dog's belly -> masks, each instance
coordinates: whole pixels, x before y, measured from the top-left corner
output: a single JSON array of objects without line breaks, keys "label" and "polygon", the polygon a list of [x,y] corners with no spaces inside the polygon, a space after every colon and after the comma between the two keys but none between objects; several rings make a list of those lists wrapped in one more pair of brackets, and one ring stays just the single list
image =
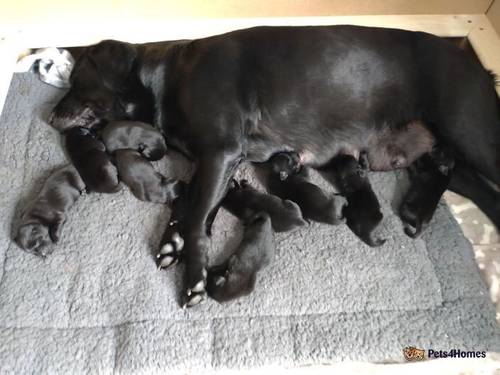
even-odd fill
[{"label": "dog's belly", "polygon": [[273,155],[280,152],[293,151],[299,153],[302,164],[311,167],[319,167],[325,165],[338,154],[347,154],[358,158],[360,151],[365,148],[368,141],[374,132],[370,129],[354,125],[347,130],[345,128],[337,129],[333,127],[320,129],[316,128],[310,128],[297,132],[296,129],[288,129],[291,131],[281,131],[279,127],[274,131],[267,127],[266,131],[260,133],[247,135],[246,144],[246,159],[253,162],[265,162]]}]

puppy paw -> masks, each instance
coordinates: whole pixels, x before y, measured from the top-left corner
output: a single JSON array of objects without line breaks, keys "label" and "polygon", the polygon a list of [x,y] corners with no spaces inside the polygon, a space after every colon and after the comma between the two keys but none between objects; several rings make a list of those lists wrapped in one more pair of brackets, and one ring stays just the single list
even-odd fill
[{"label": "puppy paw", "polygon": [[[173,232],[170,241],[169,241],[162,245],[157,255],[156,254],[158,269],[168,268],[176,264],[180,261],[182,252],[184,245],[184,240],[178,232]],[[168,224],[171,225],[172,223]]]}]

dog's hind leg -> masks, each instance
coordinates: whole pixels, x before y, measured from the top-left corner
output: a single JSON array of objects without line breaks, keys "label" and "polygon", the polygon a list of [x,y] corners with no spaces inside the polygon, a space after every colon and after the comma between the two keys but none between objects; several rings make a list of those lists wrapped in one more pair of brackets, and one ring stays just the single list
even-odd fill
[{"label": "dog's hind leg", "polygon": [[499,231],[500,229],[500,192],[494,189],[484,178],[480,176],[469,166],[463,162],[457,160],[453,171],[449,187],[450,190],[472,200],[489,218],[494,224]]},{"label": "dog's hind leg", "polygon": [[183,225],[184,238],[183,259],[186,265],[185,274],[185,286],[182,296],[182,307],[188,307],[196,305],[204,299],[205,294],[207,271],[207,255],[209,244],[209,238],[207,232],[207,222],[212,216],[213,210],[217,209],[228,188],[229,183],[235,172],[242,158],[241,150],[237,148],[233,150],[218,151],[210,154],[199,155],[197,169],[192,179],[188,190],[186,214]]}]

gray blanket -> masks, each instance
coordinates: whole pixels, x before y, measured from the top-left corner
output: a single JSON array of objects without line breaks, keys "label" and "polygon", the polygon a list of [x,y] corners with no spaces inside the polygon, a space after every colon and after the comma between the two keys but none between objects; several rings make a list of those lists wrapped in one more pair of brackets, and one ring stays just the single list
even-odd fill
[{"label": "gray blanket", "polygon": [[[64,92],[41,83],[33,75],[21,74],[14,77],[0,123],[0,201],[2,209],[0,233],[0,372],[31,373],[137,372],[194,369],[247,368],[270,365],[297,366],[347,360],[376,361],[403,361],[402,348],[409,345],[429,349],[500,350],[500,338],[492,306],[474,260],[472,249],[444,204],[440,205],[432,225],[420,240],[411,240],[404,235],[401,223],[393,211],[407,182],[403,172],[370,175],[385,215],[381,230],[389,241],[380,248],[368,248],[344,226],[311,225],[290,233],[276,234],[277,258],[274,264],[263,271],[252,296],[222,306],[210,300],[192,309],[182,310],[177,306],[183,267],[160,271],[156,269],[154,255],[169,214],[169,208],[136,200],[126,188],[114,195],[92,194],[82,197],[71,211],[60,243],[51,256],[44,260],[22,251],[10,240],[22,207],[37,191],[50,170],[67,162],[57,133],[43,121]],[[215,221],[210,260],[214,263],[233,250],[241,235],[240,223],[222,210]],[[190,166],[178,156],[156,163],[157,168],[172,176],[185,177]],[[250,167],[244,165],[238,173],[259,186]]]}]

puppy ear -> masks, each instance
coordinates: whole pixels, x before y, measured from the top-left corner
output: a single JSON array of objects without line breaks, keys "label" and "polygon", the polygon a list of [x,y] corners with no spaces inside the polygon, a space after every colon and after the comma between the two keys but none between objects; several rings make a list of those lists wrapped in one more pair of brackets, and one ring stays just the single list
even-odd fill
[{"label": "puppy ear", "polygon": [[89,47],[87,51],[87,57],[93,61],[100,74],[103,81],[107,86],[115,90],[119,90],[123,88],[128,78],[131,73],[135,63],[137,55],[136,47],[132,44],[111,40],[106,40],[94,46]]}]

